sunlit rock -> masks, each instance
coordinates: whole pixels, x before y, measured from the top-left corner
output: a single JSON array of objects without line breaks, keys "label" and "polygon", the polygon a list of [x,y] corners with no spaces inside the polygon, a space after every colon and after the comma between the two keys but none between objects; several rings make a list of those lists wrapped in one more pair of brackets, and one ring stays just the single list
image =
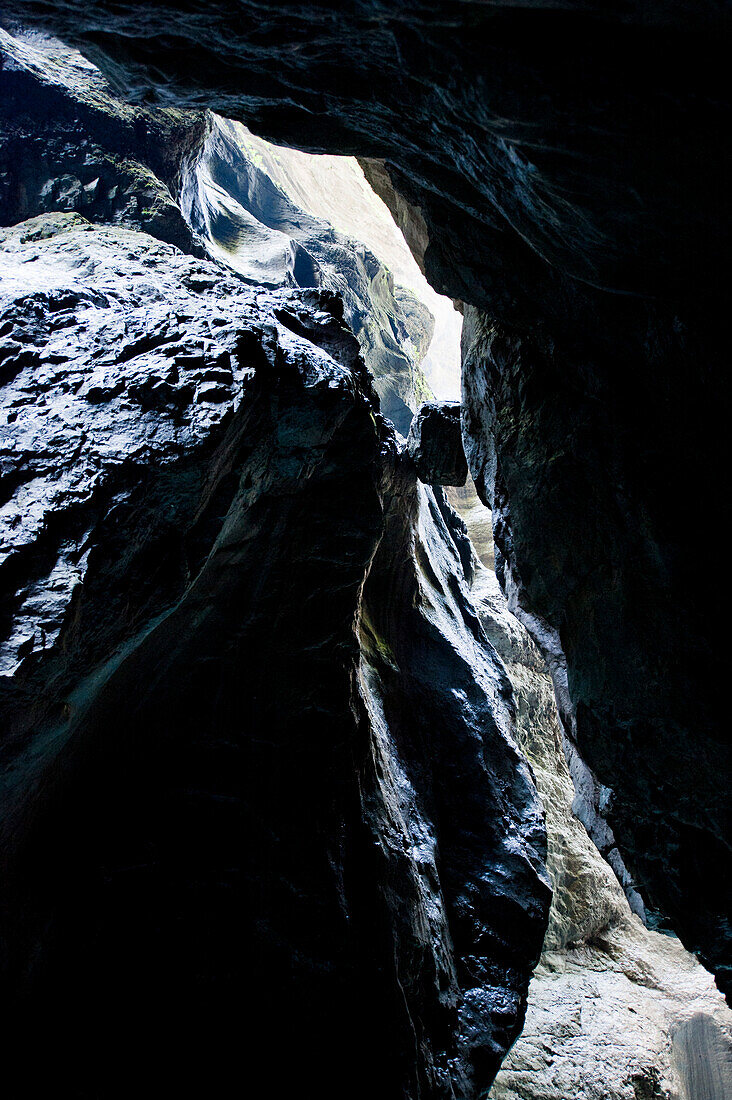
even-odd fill
[{"label": "sunlit rock", "polygon": [[[94,281],[111,267],[80,223],[58,223],[52,207],[146,229],[190,253],[226,239],[206,217],[195,222],[207,243],[191,236],[176,201],[204,136],[156,126],[148,100],[233,114],[280,142],[357,155],[397,217],[433,286],[467,305],[462,398],[466,447],[479,495],[493,508],[499,573],[511,608],[528,624],[550,667],[567,741],[595,770],[573,802],[594,832],[606,821],[656,926],[670,924],[729,983],[730,852],[725,590],[708,592],[725,573],[730,402],[725,302],[728,32],[718,7],[656,3],[613,8],[430,3],[333,5],[192,5],[11,0],[3,8],[78,41],[143,108],[88,110],[88,67],[73,63],[84,94],[55,93],[65,51],[24,45],[0,76],[9,93],[1,183],[8,221],[49,210],[52,221],[6,241],[11,280],[30,289],[5,344],[10,459],[5,477],[8,651],[4,761],[17,800],[8,799],[6,987],[47,1008],[64,1069],[84,1036],[83,1069],[100,1091],[96,1065],[136,1077],[125,1027],[133,1020],[161,1051],[165,1029],[180,1022],[175,1042],[221,1071],[243,1031],[222,1006],[235,997],[258,1011],[248,1083],[265,1061],[297,1092],[309,1087],[306,1059],[318,1059],[318,1094],[344,1092],[339,1058],[372,1097],[482,1092],[520,1019],[523,988],[542,915],[541,870],[529,849],[540,855],[533,792],[511,746],[504,704],[521,693],[504,678],[480,675],[488,711],[458,658],[477,642],[469,667],[498,669],[450,563],[438,511],[466,576],[475,571],[465,537],[437,492],[420,491],[418,533],[380,543],[395,515],[397,444],[379,420],[374,394],[308,242],[254,218],[248,239],[257,321],[232,291],[247,320],[227,361],[209,362],[197,327],[170,375],[160,375],[158,338],[171,332],[149,300],[154,332],[134,317],[130,335],[101,329],[99,373],[74,337],[86,380],[64,392],[53,330],[78,312],[95,325],[168,264],[136,239],[104,285]],[[614,880],[596,881],[574,849],[575,827],[559,816],[556,835],[573,841],[553,867],[573,888],[558,892],[547,947],[588,927],[582,956],[604,979],[538,987],[538,1059],[559,1071],[509,1084],[567,1095],[612,1085],[624,1099],[725,1092],[725,1025],[693,966],[686,995],[678,982],[687,956],[639,936]],[[496,834],[519,813],[511,861],[463,867],[486,796],[502,812],[477,847],[496,855]],[[88,405],[126,425],[111,454],[125,498],[116,499]],[[418,687],[451,731],[458,711],[458,760],[443,751],[441,730],[411,732],[409,711],[424,715]],[[399,608],[418,644],[359,618],[381,579],[387,602],[371,597],[374,621]],[[619,1044],[605,1044],[639,985],[642,1025]],[[86,403],[71,451],[50,406]],[[215,296],[222,268],[190,268],[185,293]],[[250,871],[256,905],[227,924],[228,905]],[[507,773],[475,771],[485,729]],[[100,489],[70,480],[63,475],[88,457]],[[180,459],[200,429],[212,432],[210,454]],[[450,872],[440,857],[455,817],[462,828]],[[414,351],[423,347],[413,299],[402,318]],[[444,762],[460,814],[427,768]],[[77,247],[78,284],[66,264],[77,231],[91,254]],[[379,751],[370,755],[355,730],[378,730]],[[112,1002],[119,1022],[102,1012],[118,979],[127,996]],[[513,1069],[523,1074],[534,1055],[517,1045]],[[59,1060],[43,1045],[52,1086],[58,1088]],[[354,810],[368,794],[379,785],[376,812]],[[248,354],[259,364],[252,377],[234,377]],[[631,1062],[635,1034],[653,1057]],[[38,1021],[19,1016],[20,1030],[36,1040]],[[84,1005],[86,1027],[70,1009],[71,990]],[[235,842],[255,836],[251,866]],[[276,269],[293,281],[280,291],[267,276]],[[504,869],[511,879],[510,904],[497,888]],[[369,663],[387,689],[365,687]],[[401,729],[418,749],[405,765]],[[136,452],[137,417],[150,452]],[[175,894],[180,922],[164,919]],[[39,63],[43,92],[29,95]],[[108,1043],[123,1038],[126,1061]]]},{"label": "sunlit rock", "polygon": [[182,160],[199,146],[207,129],[204,114],[178,111],[154,111],[128,105],[114,96],[98,69],[59,41],[32,35],[9,35],[0,26],[0,225],[10,225],[45,212],[78,212],[90,221],[141,229],[188,252],[204,254],[173,196]]},{"label": "sunlit rock", "polygon": [[[293,1060],[277,1067],[275,1095],[306,1087],[321,1095],[448,1096],[487,1088],[522,1023],[529,976],[540,952],[549,903],[543,815],[531,775],[515,743],[510,685],[472,609],[463,570],[464,531],[443,501],[418,486],[411,463],[386,419],[337,296],[322,289],[265,290],[137,231],[93,225],[74,212],[40,216],[1,233],[2,421],[4,632],[2,679],[4,789],[0,849],[5,887],[1,926],[4,994],[17,1028],[5,1071],[23,1070],[29,1092],[73,1075],[80,1089],[110,1095],[141,1076],[181,1088],[224,1088],[245,1057],[257,1089],[272,1088],[272,1065],[285,1042]],[[41,1035],[47,1057],[29,1062],[26,1039]],[[83,1062],[74,1038],[85,1035]]]},{"label": "sunlit rock", "polygon": [[[366,365],[373,374],[383,413],[406,436],[414,412],[429,389],[420,364],[432,341],[435,323],[430,311],[409,289],[395,285],[393,273],[360,241],[339,233],[331,223],[304,210],[304,189],[315,176],[311,167],[305,172],[301,155],[288,165],[286,153],[253,138],[243,126],[212,116],[207,137],[196,157],[188,161],[181,183],[181,209],[210,254],[252,284],[273,288],[279,286],[320,287],[340,296],[345,320],[358,339]],[[339,213],[335,200],[332,204],[334,217]]]},{"label": "sunlit rock", "polygon": [[707,1095],[716,1100],[732,1093],[732,1015],[711,976],[675,937],[646,929],[629,905],[616,876],[572,810],[577,797],[563,749],[566,738],[558,714],[553,682],[541,652],[524,626],[511,614],[494,572],[476,566],[471,593],[484,629],[504,664],[515,694],[518,741],[530,761],[547,815],[548,867],[554,889],[551,913],[541,961],[531,981],[525,1027],[509,1053],[489,1094],[492,1100],[562,1100],[579,1095],[594,1100],[694,1100]]}]

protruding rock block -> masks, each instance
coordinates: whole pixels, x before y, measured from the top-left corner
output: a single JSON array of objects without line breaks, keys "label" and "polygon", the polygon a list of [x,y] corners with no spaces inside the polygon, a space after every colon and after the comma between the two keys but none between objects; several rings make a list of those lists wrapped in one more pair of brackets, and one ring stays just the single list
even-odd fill
[{"label": "protruding rock block", "polygon": [[412,420],[407,443],[409,453],[415,464],[419,479],[424,483],[454,486],[465,486],[468,471],[461,436],[460,403],[453,401],[425,403]]},{"label": "protruding rock block", "polygon": [[[475,1097],[486,1092],[523,1022],[529,978],[540,953],[549,907],[544,816],[528,767],[516,747],[510,685],[494,649],[477,636],[465,569],[466,535],[439,492],[420,486],[387,420],[338,298],[329,290],[255,287],[140,231],[92,224],[73,211],[40,216],[0,232],[0,472],[6,497],[0,536],[3,588],[0,658],[1,775],[13,792],[0,802],[0,980],[18,1028],[10,1077],[23,1073],[25,1095],[43,1095],[48,1075],[78,1073],[73,1036],[86,1036],[81,1094],[121,1095],[107,1075],[129,1020],[136,1054],[123,1067],[126,1080],[138,1079],[141,1061],[189,1096],[238,1071],[245,1014],[249,1049],[262,1061],[253,1092],[279,1100],[314,1080],[319,1100]],[[25,1035],[46,1034],[52,1055],[30,1071]],[[252,989],[260,1023],[250,1027],[244,988]],[[272,1084],[270,1066],[286,1047],[289,1061]],[[183,1045],[197,1053],[170,1069]]]}]

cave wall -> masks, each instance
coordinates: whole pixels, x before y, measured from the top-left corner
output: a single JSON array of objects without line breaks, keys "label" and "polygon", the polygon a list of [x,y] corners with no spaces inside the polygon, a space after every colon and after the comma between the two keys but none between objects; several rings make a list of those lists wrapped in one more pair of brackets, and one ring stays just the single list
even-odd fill
[{"label": "cave wall", "polygon": [[12,0],[5,14],[52,30],[83,48],[133,100],[153,96],[160,105],[213,108],[271,138],[309,149],[353,154],[379,161],[417,229],[426,272],[435,287],[477,310],[464,366],[465,429],[473,476],[497,518],[496,540],[524,606],[547,624],[566,656],[571,733],[600,781],[615,792],[609,816],[622,851],[659,921],[668,920],[727,985],[729,973],[729,737],[724,718],[726,592],[725,588],[729,398],[723,276],[728,250],[728,194],[724,165],[730,131],[726,77],[730,25],[726,12],[710,4],[548,5],[449,5],[427,0],[408,7],[383,3],[189,5],[87,4],[81,17],[73,4]]},{"label": "cave wall", "polygon": [[[532,337],[509,334],[468,308],[464,332],[464,406],[470,462],[482,496],[492,503],[495,535],[505,583],[554,664],[563,716],[570,742],[607,788],[603,810],[655,925],[666,920],[720,977],[723,985],[732,897],[726,872],[729,801],[727,792],[728,740],[723,726],[725,654],[697,578],[721,569],[722,544],[715,533],[690,545],[690,526],[672,513],[674,500],[694,501],[693,507],[714,508],[715,478],[702,487],[679,441],[705,437],[718,469],[724,468],[724,435],[711,421],[726,404],[715,380],[723,371],[713,345],[699,369],[695,359],[713,335],[650,328],[644,350],[656,363],[664,398],[662,418],[656,388],[643,384],[639,349],[601,388],[595,371],[589,396],[576,377],[588,374],[587,361],[561,357]],[[688,567],[694,553],[700,573]]]},{"label": "cave wall", "polygon": [[[14,375],[3,386],[4,583],[10,632],[3,678],[2,927],[4,998],[13,1020],[7,1079],[33,1093],[57,1080],[74,1081],[79,1096],[125,1096],[138,1078],[191,1095],[222,1089],[245,1061],[250,1089],[281,1096],[299,1087],[326,1096],[469,1097],[487,1089],[523,1020],[529,975],[539,956],[549,904],[543,811],[529,770],[517,748],[511,687],[468,599],[460,519],[417,482],[412,462],[386,420],[337,298],[321,290],[262,290],[137,231],[93,225],[74,212],[34,218],[2,232],[4,345]],[[45,1057],[34,1062],[28,1047],[41,1038]]]},{"label": "cave wall", "polygon": [[182,160],[179,191],[181,211],[210,256],[235,271],[253,285],[319,287],[338,295],[343,303],[345,321],[358,340],[366,366],[374,378],[383,413],[405,436],[421,396],[430,391],[420,366],[434,332],[435,320],[426,306],[407,288],[398,286],[390,269],[360,242],[336,230],[329,221],[304,211],[293,196],[297,191],[282,174],[271,145],[255,141],[242,125],[210,114],[206,137],[199,149]]},{"label": "cave wall", "polygon": [[554,682],[542,653],[526,626],[509,610],[509,603],[492,570],[476,568],[470,592],[487,634],[505,666],[513,687],[517,713],[517,740],[529,760],[547,814],[548,868],[554,890],[541,961],[531,980],[525,1026],[505,1059],[489,1094],[492,1100],[564,1100],[576,1096],[588,1100],[696,1100],[704,1096],[720,1100],[732,1091],[732,1013],[710,975],[673,935],[649,929],[630,905],[611,866],[576,815],[577,793],[563,749],[566,733],[558,713]]},{"label": "cave wall", "polygon": [[[88,1098],[173,1090],[182,1096],[224,1092],[233,1078],[254,1095],[465,1097],[484,1093],[523,1023],[529,977],[539,956],[549,908],[544,815],[531,774],[516,744],[512,688],[469,600],[471,565],[464,528],[439,493],[418,484],[414,464],[381,406],[341,296],[322,286],[298,287],[287,266],[269,286],[201,256],[208,242],[191,236],[187,252],[136,225],[136,207],[86,206],[77,188],[66,209],[42,213],[0,230],[0,517],[1,649],[0,970],[8,1025],[4,1080],[9,1095],[26,1096],[64,1086]],[[49,96],[44,132],[65,138],[47,144],[42,179],[58,179],[89,152],[83,127],[67,132],[75,95],[83,112],[90,85],[57,44],[5,42],[11,103],[20,78],[62,88],[61,102]],[[114,163],[128,134],[113,125],[118,107],[94,75],[98,115],[109,112],[108,145],[92,149],[91,162]],[[358,272],[363,250],[305,217],[301,229],[322,257],[355,249],[348,272]],[[407,326],[382,277],[370,301],[368,281],[353,280],[363,308]],[[14,146],[32,178],[33,122],[24,117]],[[199,145],[183,150],[187,167],[210,131],[193,119]],[[1,138],[13,131],[8,109]]]},{"label": "cave wall", "polygon": [[204,254],[173,195],[179,190],[182,165],[199,150],[209,126],[204,112],[158,111],[128,105],[112,94],[98,69],[60,41],[13,35],[0,28],[0,225],[12,225],[44,212],[80,211],[90,221],[140,229],[187,252]]}]

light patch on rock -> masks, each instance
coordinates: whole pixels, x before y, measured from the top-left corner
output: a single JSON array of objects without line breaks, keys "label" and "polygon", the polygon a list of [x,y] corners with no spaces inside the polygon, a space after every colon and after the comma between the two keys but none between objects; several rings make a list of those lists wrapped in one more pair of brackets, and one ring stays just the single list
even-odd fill
[{"label": "light patch on rock", "polygon": [[436,293],[425,278],[385,203],[372,190],[356,157],[318,155],[271,144],[255,136],[242,124],[234,123],[243,149],[292,199],[304,211],[331,224],[338,231],[361,242],[392,271],[395,283],[412,291],[428,308],[435,318],[435,331],[429,348],[421,366],[436,397],[445,400],[460,399],[460,343],[462,317],[449,298]]},{"label": "light patch on rock", "polygon": [[537,647],[526,630],[510,612],[494,572],[478,568],[472,591],[486,632],[504,662],[516,696],[518,742],[529,759],[547,812],[548,867],[555,891],[542,958],[531,982],[525,1029],[509,1053],[490,1092],[491,1100],[704,1100],[719,1100],[732,1094],[732,1016],[710,975],[676,938],[650,931],[631,910],[618,880],[571,810],[575,791],[562,748],[562,735],[552,681]]}]

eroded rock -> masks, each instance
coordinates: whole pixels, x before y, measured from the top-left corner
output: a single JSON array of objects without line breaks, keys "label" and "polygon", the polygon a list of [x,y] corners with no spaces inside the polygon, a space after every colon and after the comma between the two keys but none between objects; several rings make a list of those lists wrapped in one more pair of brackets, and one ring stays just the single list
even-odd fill
[{"label": "eroded rock", "polygon": [[211,256],[234,270],[250,283],[273,288],[280,286],[321,287],[341,297],[346,322],[358,339],[365,362],[374,377],[383,412],[405,436],[422,394],[429,389],[419,366],[434,331],[434,318],[409,290],[396,286],[392,272],[359,242],[337,231],[330,223],[301,209],[297,204],[301,188],[293,165],[289,172],[280,164],[272,147],[252,137],[242,125],[212,115],[206,139],[197,155],[188,159],[181,182],[181,207]]},{"label": "eroded rock", "polygon": [[[2,306],[11,377],[3,387],[5,673],[0,684],[4,714],[2,981],[15,1023],[6,1074],[32,1092],[71,1079],[81,1095],[122,1096],[140,1079],[188,1095],[225,1087],[244,1062],[254,1092],[442,1098],[484,1092],[521,1025],[528,979],[540,950],[547,915],[543,815],[529,771],[515,745],[510,686],[466,595],[460,523],[430,491],[420,488],[392,429],[379,413],[377,396],[336,298],[321,290],[262,290],[137,231],[92,226],[76,213],[36,218],[2,233]],[[41,1035],[46,1057],[32,1060],[27,1047]],[[411,684],[407,716],[401,684]]]},{"label": "eroded rock", "polygon": [[553,682],[541,652],[524,626],[511,614],[494,572],[475,566],[471,594],[487,634],[506,668],[516,700],[518,742],[528,757],[547,813],[548,869],[553,885],[552,909],[541,961],[531,981],[525,1027],[506,1058],[489,1095],[496,1100],[559,1100],[579,1096],[600,1100],[688,1100],[706,1095],[723,1096],[732,1090],[732,1016],[710,975],[673,937],[647,929],[631,909],[616,877],[574,813],[575,787],[562,749],[566,737],[557,709]]},{"label": "eroded rock", "polygon": [[[718,487],[729,471],[730,393],[725,302],[730,190],[723,183],[729,136],[729,16],[710,4],[632,3],[605,9],[585,2],[560,11],[544,4],[448,4],[435,0],[401,3],[259,4],[160,7],[134,0],[108,4],[10,0],[4,11],[79,44],[136,101],[155,96],[162,105],[213,108],[281,142],[317,151],[353,153],[378,164],[384,196],[392,192],[433,286],[476,308],[495,337],[490,354],[466,354],[464,405],[472,475],[499,523],[495,536],[527,612],[544,622],[565,656],[567,689],[580,750],[604,787],[615,792],[611,818],[618,844],[659,922],[666,918],[727,984],[730,970],[730,746],[725,695],[727,598],[722,590],[710,614],[707,588],[726,573],[729,502]],[[680,500],[688,520],[677,521]]]},{"label": "eroded rock", "polygon": [[11,225],[42,213],[79,212],[89,221],[141,229],[188,252],[203,255],[203,249],[185,220],[174,196],[182,163],[203,143],[207,125],[203,112],[155,111],[129,106],[114,96],[98,69],[62,43],[40,36],[8,34],[0,28],[0,225]]},{"label": "eroded rock", "polygon": [[409,431],[407,446],[410,457],[414,463],[418,478],[425,484],[452,486],[465,486],[468,472],[462,441],[460,402],[431,402],[422,405],[413,419]]}]

